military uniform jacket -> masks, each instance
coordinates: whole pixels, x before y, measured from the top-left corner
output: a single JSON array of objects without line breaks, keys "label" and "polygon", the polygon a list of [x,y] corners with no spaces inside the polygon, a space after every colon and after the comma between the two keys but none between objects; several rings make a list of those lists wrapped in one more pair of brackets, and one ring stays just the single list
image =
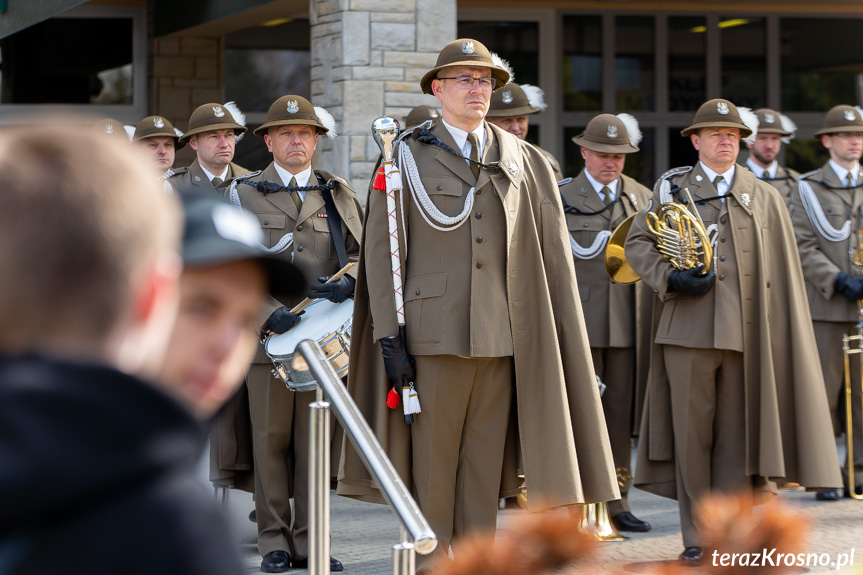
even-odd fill
[{"label": "military uniform jacket", "polygon": [[[415,140],[419,129],[400,145],[410,145],[421,179],[433,203],[448,216],[462,211],[468,191],[476,182],[477,200],[461,230],[437,232],[416,214],[418,208],[411,197],[406,203],[406,219],[400,222],[405,291],[407,342],[411,353],[502,354],[511,345],[517,401],[513,406],[529,500],[549,505],[611,500],[619,497],[581,309],[559,193],[548,163],[532,146],[486,122],[486,138],[483,161],[501,166],[499,174],[483,169],[477,182],[464,158]],[[385,193],[371,188],[356,290],[349,390],[407,485],[411,485],[410,426],[404,425],[402,411],[387,409],[385,402],[388,384],[377,339],[398,333],[392,285]],[[382,502],[355,450],[346,444],[339,476],[339,494]],[[438,123],[430,132],[453,149],[457,147],[443,123]],[[516,474],[515,459],[505,466],[502,490]],[[422,374],[417,374],[417,388],[422,399]]]},{"label": "military uniform jacket", "polygon": [[554,176],[557,181],[564,179],[564,176],[560,165],[557,159],[550,153],[535,144],[532,144],[541,154],[548,162],[551,167]]},{"label": "military uniform jacket", "polygon": [[[306,191],[299,215],[289,192],[281,191],[265,195],[250,185],[239,183],[226,190],[230,201],[255,215],[258,219],[264,233],[264,248],[271,251],[287,233],[293,233],[293,244],[278,254],[299,267],[310,283],[317,282],[317,277],[331,275],[337,272],[340,268],[327,217],[323,198],[319,190]],[[334,203],[342,219],[342,230],[348,262],[356,262],[359,256],[362,215],[362,211],[354,189],[348,181],[323,170],[314,170],[308,185],[318,185],[315,176],[320,176],[325,183],[334,179],[339,183],[331,191]],[[278,300],[270,298],[263,312],[261,323],[277,308],[283,306],[292,307],[304,298],[301,294],[292,299]],[[272,162],[267,168],[248,179],[256,181],[268,181],[284,186]],[[253,363],[269,363],[269,359],[261,345]]]},{"label": "military uniform jacket", "polygon": [[[740,420],[746,431],[746,466],[748,475],[783,479],[814,488],[838,485],[841,481],[824,385],[803,285],[803,275],[794,245],[792,225],[785,205],[777,191],[738,165],[722,209],[715,207],[711,211],[698,208],[708,226],[719,216],[717,281],[709,294],[698,298],[675,294],[667,290],[667,276],[671,266],[656,250],[642,218],[636,216],[625,247],[631,265],[657,294],[658,331],[654,343],[696,347],[719,341],[712,331],[719,323],[710,321],[709,314],[728,315],[735,311],[719,303],[716,293],[735,274],[737,317],[742,318],[742,335],[737,347],[743,354],[745,398],[746,409]],[[636,486],[666,497],[676,498],[675,460],[670,393],[661,346],[654,345],[638,450]],[[699,166],[689,173],[674,177],[674,183],[690,189],[694,199],[717,195]]]},{"label": "military uniform jacket", "polygon": [[[213,186],[197,160],[196,160],[187,168],[181,168],[174,171],[174,175],[168,178],[168,183],[172,186],[175,191],[181,189],[213,189]],[[250,171],[232,162],[228,165],[228,171],[225,181],[249,174]]]},{"label": "military uniform jacket", "polygon": [[[863,223],[863,187],[859,186],[852,190],[846,189],[828,163],[821,169],[805,174],[800,177],[813,191],[818,204],[812,214],[804,207],[800,192],[800,184],[796,185],[792,196],[793,204],[792,218],[803,271],[812,319],[818,321],[848,322],[857,321],[857,305],[834,291],[835,278],[840,271],[852,276],[857,274],[853,269],[849,252],[857,248],[857,231]],[[833,241],[825,238],[811,222],[819,205],[830,226],[838,230],[850,220],[850,233],[848,239]]]},{"label": "military uniform jacket", "polygon": [[[575,271],[591,347],[635,347],[636,289],[638,284],[626,285],[611,282],[605,267],[605,248],[590,259],[574,258]],[[568,211],[566,215],[567,226],[574,241],[586,248],[592,245],[599,233],[603,231],[611,232],[626,218],[647,207],[651,197],[651,191],[628,176],[623,175],[618,180],[617,199],[613,207],[597,215],[581,215]],[[602,210],[605,206],[583,171],[575,179],[559,189],[566,204],[578,210],[589,214]]]},{"label": "military uniform jacket", "polygon": [[[796,182],[800,175],[798,171],[778,165],[776,177],[768,180],[763,180],[778,190],[786,203],[790,210],[792,203],[792,192],[796,192]],[[744,165],[744,168],[749,169],[748,165]]]}]

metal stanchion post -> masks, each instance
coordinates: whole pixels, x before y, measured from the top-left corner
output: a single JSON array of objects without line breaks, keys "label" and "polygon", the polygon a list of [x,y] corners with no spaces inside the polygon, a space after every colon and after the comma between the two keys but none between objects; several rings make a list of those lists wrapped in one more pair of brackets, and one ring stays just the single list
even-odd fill
[{"label": "metal stanchion post", "polygon": [[393,546],[393,566],[392,575],[415,575],[415,549],[413,543],[409,542],[402,542]]},{"label": "metal stanchion post", "polygon": [[310,575],[330,575],[330,493],[329,489],[330,481],[330,404],[324,401],[320,386],[317,390],[317,401],[310,404],[309,477],[309,558],[308,565]]}]

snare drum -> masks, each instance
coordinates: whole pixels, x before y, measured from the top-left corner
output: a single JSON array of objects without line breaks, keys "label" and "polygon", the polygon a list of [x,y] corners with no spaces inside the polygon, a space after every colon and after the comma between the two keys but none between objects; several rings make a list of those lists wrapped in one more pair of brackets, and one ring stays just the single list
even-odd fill
[{"label": "snare drum", "polygon": [[296,352],[297,345],[302,341],[308,339],[315,341],[320,346],[335,372],[341,377],[347,376],[352,324],[353,299],[349,299],[337,304],[325,299],[317,299],[306,307],[299,323],[294,328],[283,334],[269,336],[264,343],[266,352],[274,364],[273,373],[293,391],[310,391],[316,389],[317,381],[302,356]]}]

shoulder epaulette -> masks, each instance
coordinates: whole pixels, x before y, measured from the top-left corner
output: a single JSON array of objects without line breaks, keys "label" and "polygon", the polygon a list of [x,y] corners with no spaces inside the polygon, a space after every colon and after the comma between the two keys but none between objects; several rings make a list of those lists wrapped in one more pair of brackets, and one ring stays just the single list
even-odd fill
[{"label": "shoulder epaulette", "polygon": [[188,172],[189,171],[189,167],[180,167],[182,168],[172,169],[172,174],[167,178],[169,179],[183,174]]},{"label": "shoulder epaulette", "polygon": [[573,181],[573,177],[567,177],[557,182],[558,187],[562,187],[568,184]]}]

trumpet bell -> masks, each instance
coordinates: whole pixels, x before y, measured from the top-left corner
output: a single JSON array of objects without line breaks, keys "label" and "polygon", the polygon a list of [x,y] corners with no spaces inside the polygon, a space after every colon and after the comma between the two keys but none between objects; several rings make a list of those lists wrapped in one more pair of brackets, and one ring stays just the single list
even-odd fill
[{"label": "trumpet bell", "polygon": [[624,250],[624,243],[634,220],[635,214],[622,221],[613,232],[606,247],[605,258],[605,265],[607,273],[613,282],[626,285],[638,282],[641,278],[633,269],[627,260]]},{"label": "trumpet bell", "polygon": [[620,534],[615,528],[611,520],[608,510],[607,502],[601,502],[582,505],[582,517],[579,524],[579,530],[583,532],[592,533],[597,541],[605,542],[622,541],[629,539],[629,538]]}]

